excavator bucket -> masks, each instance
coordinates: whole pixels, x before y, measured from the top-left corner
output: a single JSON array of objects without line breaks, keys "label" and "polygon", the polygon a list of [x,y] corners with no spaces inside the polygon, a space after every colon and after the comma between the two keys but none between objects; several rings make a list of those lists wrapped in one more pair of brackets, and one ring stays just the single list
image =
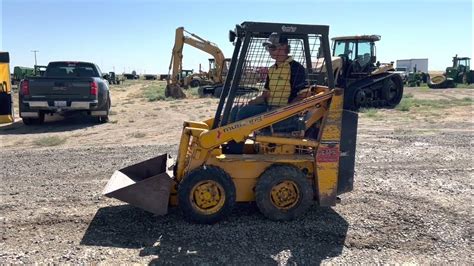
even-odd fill
[{"label": "excavator bucket", "polygon": [[174,183],[172,169],[173,160],[166,154],[161,155],[128,167],[115,171],[103,191],[103,195],[123,201],[157,215],[163,215],[167,214],[170,192],[171,188]]}]

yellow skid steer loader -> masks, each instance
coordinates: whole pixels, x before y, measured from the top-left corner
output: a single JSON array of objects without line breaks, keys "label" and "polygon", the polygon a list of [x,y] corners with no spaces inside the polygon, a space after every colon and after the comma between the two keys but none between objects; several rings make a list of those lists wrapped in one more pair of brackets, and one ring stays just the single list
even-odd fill
[{"label": "yellow skid steer loader", "polygon": [[[199,223],[214,223],[228,216],[236,202],[248,202],[255,201],[262,214],[272,220],[286,221],[300,216],[315,203],[319,206],[334,206],[338,201],[338,195],[353,190],[354,168],[358,113],[343,109],[344,89],[335,88],[328,39],[329,26],[250,22],[244,22],[231,31],[229,36],[235,47],[228,73],[214,118],[203,121],[184,121],[177,159],[175,163],[165,154],[116,171],[102,193],[159,215],[166,214],[169,205],[178,206],[187,220]],[[305,85],[294,90],[297,94],[291,103],[286,96],[281,98],[282,104],[274,104],[277,96],[278,82],[291,85],[292,74],[284,73],[284,67],[279,68],[270,55],[267,43],[270,35],[284,36],[292,60],[304,66]],[[235,115],[251,104],[253,99],[268,91],[273,94],[272,105],[267,103],[264,112],[242,119],[236,119]],[[250,68],[269,69],[267,81],[245,80],[243,73]],[[312,65],[322,48],[326,72],[321,72],[322,68]],[[268,84],[277,84],[272,88]]]}]

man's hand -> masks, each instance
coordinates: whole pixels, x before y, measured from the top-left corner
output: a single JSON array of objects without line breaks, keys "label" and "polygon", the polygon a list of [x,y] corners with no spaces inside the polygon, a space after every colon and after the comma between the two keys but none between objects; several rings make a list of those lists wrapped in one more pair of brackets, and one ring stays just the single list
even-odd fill
[{"label": "man's hand", "polygon": [[247,103],[250,105],[254,105],[263,104],[267,102],[270,95],[270,92],[268,90],[264,90],[261,95],[258,96],[254,98]]}]

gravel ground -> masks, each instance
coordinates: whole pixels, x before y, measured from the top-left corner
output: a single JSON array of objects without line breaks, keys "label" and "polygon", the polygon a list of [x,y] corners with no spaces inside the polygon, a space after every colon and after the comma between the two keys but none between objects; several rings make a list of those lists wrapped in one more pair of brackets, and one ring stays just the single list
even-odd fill
[{"label": "gravel ground", "polygon": [[[97,145],[80,147],[34,148],[23,149],[6,148],[0,153],[1,195],[0,219],[1,225],[0,263],[97,263],[204,264],[273,265],[335,263],[339,264],[396,263],[473,264],[472,238],[473,154],[473,118],[462,121],[433,123],[416,120],[399,127],[394,116],[387,110],[386,120],[376,120],[362,116],[358,138],[355,185],[354,191],[341,196],[342,202],[334,208],[312,207],[309,212],[299,219],[291,222],[275,222],[265,219],[258,211],[255,204],[239,204],[228,219],[214,225],[199,225],[186,223],[177,209],[172,208],[167,216],[158,217],[115,200],[103,197],[101,192],[113,171],[162,153],[177,151],[176,142],[163,145],[116,145],[101,147]],[[459,112],[472,112],[472,105]]]}]

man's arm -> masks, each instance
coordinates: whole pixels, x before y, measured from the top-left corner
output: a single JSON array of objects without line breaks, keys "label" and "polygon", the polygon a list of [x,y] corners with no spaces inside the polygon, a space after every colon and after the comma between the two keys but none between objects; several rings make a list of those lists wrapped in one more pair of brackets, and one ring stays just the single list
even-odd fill
[{"label": "man's arm", "polygon": [[270,94],[269,90],[265,89],[262,93],[262,94],[254,98],[248,102],[248,104],[253,105],[255,105],[267,103],[268,99],[268,98]]},{"label": "man's arm", "polygon": [[292,61],[290,67],[291,74],[290,79],[291,91],[290,96],[288,100],[288,103],[292,102],[297,96],[299,91],[304,88],[308,85],[307,80],[306,73],[306,69],[299,63],[295,61]]}]

